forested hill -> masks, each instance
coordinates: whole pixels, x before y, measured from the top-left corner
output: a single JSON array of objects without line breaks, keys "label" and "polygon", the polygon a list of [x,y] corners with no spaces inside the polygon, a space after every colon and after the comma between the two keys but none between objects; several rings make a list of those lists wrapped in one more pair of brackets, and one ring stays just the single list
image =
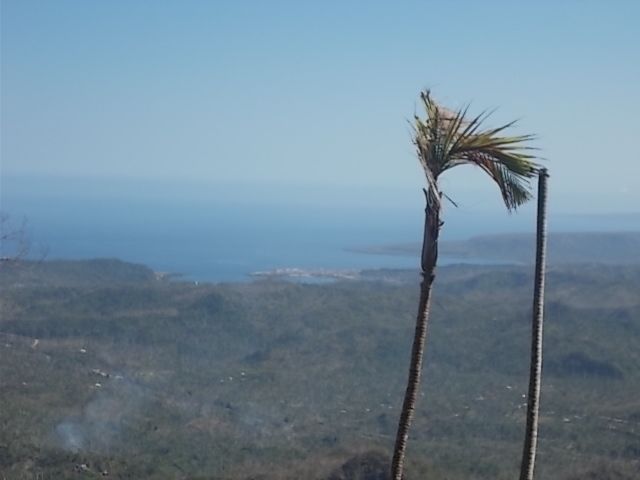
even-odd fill
[{"label": "forested hill", "polygon": [[[417,273],[400,271],[366,272],[362,279],[314,286],[269,280],[220,285],[165,281],[143,267],[112,260],[23,264],[0,272],[0,477],[58,479],[90,478],[247,480],[252,479],[367,480],[384,478],[405,383],[418,294]],[[506,479],[516,477],[524,427],[524,395],[527,383],[532,279],[531,266],[457,266],[439,268],[435,291],[425,375],[412,438],[407,479]],[[567,480],[582,478],[628,480],[640,478],[640,296],[640,266],[562,265],[549,268],[539,467],[540,479]]]},{"label": "forested hill", "polygon": [[58,286],[70,287],[77,286],[93,287],[115,285],[138,285],[158,280],[163,278],[163,274],[155,273],[148,266],[126,262],[116,259],[103,258],[78,261],[68,260],[34,261],[24,262],[6,261],[0,262],[0,286],[13,287],[27,285],[32,287],[40,285],[49,287]]}]

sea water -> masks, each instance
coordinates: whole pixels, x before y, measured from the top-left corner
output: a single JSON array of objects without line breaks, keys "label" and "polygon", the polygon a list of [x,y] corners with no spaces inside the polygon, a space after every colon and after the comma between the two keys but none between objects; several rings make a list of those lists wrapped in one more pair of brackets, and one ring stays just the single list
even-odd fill
[{"label": "sea water", "polygon": [[178,203],[170,205],[164,202],[108,201],[69,202],[61,198],[45,203],[23,202],[20,209],[26,216],[33,257],[44,254],[49,259],[117,258],[147,265],[157,271],[180,274],[189,279],[204,281],[248,281],[250,273],[281,268],[321,269],[417,268],[417,258],[379,255],[366,255],[348,251],[350,247],[394,243],[418,240],[420,227],[393,215],[377,216],[370,211],[335,211],[318,208],[301,208],[277,206],[242,206],[213,203]]},{"label": "sea water", "polygon": [[[245,198],[240,202],[228,195],[190,195],[165,192],[147,196],[129,193],[73,191],[63,187],[42,193],[47,185],[23,182],[14,189],[4,188],[2,210],[11,214],[14,225],[26,217],[32,256],[53,259],[115,258],[147,265],[156,271],[179,274],[188,279],[203,281],[246,281],[252,272],[286,268],[352,270],[387,268],[418,268],[418,255],[369,255],[355,252],[349,248],[420,242],[422,237],[423,205],[410,203],[386,206],[384,201],[375,204],[328,201],[303,202],[299,191],[297,197],[284,195],[277,201],[265,202],[260,199]],[[532,210],[508,217],[503,213],[479,213],[473,210],[449,208],[446,213],[442,240],[462,240],[476,235],[513,232],[533,232],[535,220]],[[589,219],[564,221],[561,230],[591,230]],[[440,256],[440,264],[455,263],[460,260]],[[467,263],[483,263],[483,259],[465,259]]]},{"label": "sea water", "polygon": [[[252,272],[286,268],[352,270],[385,268],[418,268],[418,256],[367,255],[349,250],[354,247],[417,242],[421,239],[422,213],[420,208],[411,211],[359,208],[330,208],[304,206],[260,205],[234,205],[217,202],[175,202],[96,199],[81,201],[62,197],[45,201],[23,200],[14,209],[27,218],[28,234],[32,241],[32,256],[45,255],[49,259],[117,258],[147,265],[157,271],[180,274],[189,279],[203,281],[248,281]],[[468,232],[456,232],[458,237],[463,238]]]}]

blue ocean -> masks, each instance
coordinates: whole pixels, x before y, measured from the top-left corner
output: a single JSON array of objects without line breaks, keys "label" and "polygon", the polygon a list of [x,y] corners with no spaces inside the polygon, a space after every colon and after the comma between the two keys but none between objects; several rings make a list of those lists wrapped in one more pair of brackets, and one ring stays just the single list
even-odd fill
[{"label": "blue ocean", "polygon": [[349,211],[307,207],[303,208],[259,205],[253,206],[189,203],[168,204],[164,202],[119,201],[111,199],[107,202],[68,202],[62,199],[23,204],[20,210],[27,219],[28,233],[32,241],[32,256],[44,255],[50,259],[115,258],[148,265],[156,271],[179,274],[189,279],[203,281],[248,281],[252,272],[284,268],[321,269],[416,268],[417,258],[361,254],[347,250],[352,247],[415,241],[419,239],[421,224],[395,215],[378,215],[356,209]]},{"label": "blue ocean", "polygon": [[[5,183],[2,194],[2,210],[12,216],[13,223],[26,218],[32,256],[53,259],[115,258],[147,265],[156,271],[178,274],[192,280],[217,282],[246,281],[252,272],[284,268],[354,270],[384,268],[418,268],[418,257],[371,255],[354,252],[351,248],[417,242],[421,241],[423,217],[420,193],[409,201],[393,202],[391,196],[374,201],[350,201],[330,192],[320,192],[311,199],[305,191],[288,191],[279,196],[227,191],[174,191],[165,187],[149,192],[138,184],[102,186],[69,187],[63,183],[53,184],[46,179],[23,181]],[[463,240],[475,235],[535,231],[533,207],[515,215],[505,215],[501,210],[491,214],[465,208],[448,208],[442,235],[443,240]],[[624,218],[595,221],[589,216],[551,216],[551,230],[580,231],[599,229],[626,229],[638,219],[630,216],[626,226]],[[440,264],[457,263],[459,259],[440,257]],[[482,258],[470,261],[482,263]]]}]

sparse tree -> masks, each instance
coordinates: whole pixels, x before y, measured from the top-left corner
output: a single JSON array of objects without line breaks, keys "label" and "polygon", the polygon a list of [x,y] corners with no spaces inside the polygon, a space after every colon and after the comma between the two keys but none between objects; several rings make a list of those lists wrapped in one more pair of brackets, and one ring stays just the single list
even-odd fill
[{"label": "sparse tree", "polygon": [[484,128],[483,124],[487,117],[486,112],[467,120],[467,107],[454,112],[437,105],[428,90],[421,93],[420,97],[425,110],[425,118],[414,116],[413,139],[419,160],[424,170],[427,186],[424,190],[426,199],[425,220],[421,264],[422,278],[419,305],[412,349],[407,385],[397,431],[391,468],[391,479],[402,480],[403,476],[405,455],[410,426],[414,413],[420,380],[428,324],[431,294],[438,254],[438,238],[443,223],[441,218],[443,195],[439,185],[440,176],[454,166],[470,164],[481,168],[498,186],[507,209],[512,211],[531,198],[528,180],[536,174],[537,168],[528,142],[532,139],[532,135],[501,136],[502,132],[512,126],[514,122],[495,128]]},{"label": "sparse tree", "polygon": [[545,272],[547,229],[547,216],[546,212],[547,200],[547,184],[548,174],[546,169],[541,169],[538,179],[537,216],[536,242],[535,277],[532,322],[531,355],[527,409],[526,432],[521,465],[520,480],[533,480],[536,453],[537,449],[539,407],[542,374],[544,302]]},{"label": "sparse tree", "polygon": [[0,265],[25,258],[29,254],[30,248],[30,243],[26,231],[26,219],[23,219],[19,225],[14,224],[8,214],[4,212],[0,212]]}]

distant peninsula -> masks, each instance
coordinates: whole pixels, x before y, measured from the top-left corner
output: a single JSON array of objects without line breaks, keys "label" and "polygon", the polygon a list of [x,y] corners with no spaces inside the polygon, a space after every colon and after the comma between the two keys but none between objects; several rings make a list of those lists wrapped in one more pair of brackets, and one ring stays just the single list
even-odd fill
[{"label": "distant peninsula", "polygon": [[[640,231],[633,232],[607,232],[551,233],[549,237],[549,263],[565,263],[640,264]],[[534,257],[534,234],[522,234],[502,234],[478,236],[462,241],[453,241],[443,242],[440,247],[440,255],[460,259],[463,263],[467,260],[476,260],[532,264]],[[348,251],[365,254],[376,255],[419,256],[420,250],[420,243],[407,243],[347,248]]]}]

